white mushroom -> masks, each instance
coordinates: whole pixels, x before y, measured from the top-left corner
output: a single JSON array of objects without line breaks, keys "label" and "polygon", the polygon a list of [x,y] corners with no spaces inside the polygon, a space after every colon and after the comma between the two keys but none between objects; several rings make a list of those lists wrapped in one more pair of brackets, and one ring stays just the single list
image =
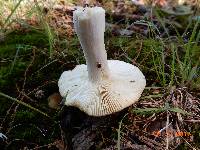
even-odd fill
[{"label": "white mushroom", "polygon": [[145,87],[146,83],[145,77],[139,69],[135,66],[125,62],[117,60],[107,60],[107,54],[105,48],[104,42],[105,20],[105,10],[100,7],[95,7],[91,8],[87,7],[85,8],[78,8],[73,14],[73,19],[75,30],[77,34],[84,52],[84,55],[86,59],[86,65],[82,64],[77,66],[72,70],[63,72],[58,82],[59,89],[61,96],[65,98],[65,105],[77,107],[89,115],[94,116],[102,116],[114,113],[119,111],[131,105],[136,102],[140,98],[141,94]]}]

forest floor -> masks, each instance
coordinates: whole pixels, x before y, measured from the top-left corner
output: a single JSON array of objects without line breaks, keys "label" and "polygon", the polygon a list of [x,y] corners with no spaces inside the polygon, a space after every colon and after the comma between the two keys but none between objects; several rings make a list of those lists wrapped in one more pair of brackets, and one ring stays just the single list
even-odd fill
[{"label": "forest floor", "polygon": [[[105,117],[95,118],[84,115],[79,115],[78,110],[69,109],[64,106],[60,105],[62,99],[59,94],[57,82],[62,72],[73,69],[76,65],[85,63],[84,56],[79,42],[74,32],[72,20],[72,15],[76,5],[83,5],[83,3],[75,1],[67,2],[60,0],[50,2],[36,1],[32,1],[26,4],[23,0],[15,1],[6,1],[0,0],[0,119],[0,147],[4,149],[56,149],[63,150],[71,147],[76,150],[84,150],[103,149],[107,150],[122,149],[144,149],[148,150],[177,149],[200,149],[200,35],[200,13],[198,5],[165,5],[161,3],[153,5],[137,5],[130,1],[115,0],[95,2],[95,5],[102,6],[106,11],[106,21],[105,44],[108,56],[108,59],[116,59],[125,61],[139,67],[145,76],[147,81],[146,87],[139,101],[132,106],[119,113]],[[67,132],[65,120],[69,111],[76,112],[72,116],[72,124],[70,136]],[[66,139],[71,138],[71,143]],[[76,121],[76,117],[81,120]]]}]

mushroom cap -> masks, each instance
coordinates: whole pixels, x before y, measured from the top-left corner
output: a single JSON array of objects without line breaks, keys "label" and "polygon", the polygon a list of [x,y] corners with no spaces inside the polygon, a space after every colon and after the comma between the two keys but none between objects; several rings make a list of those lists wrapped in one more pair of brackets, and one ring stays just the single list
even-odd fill
[{"label": "mushroom cap", "polygon": [[110,75],[109,79],[105,79],[97,83],[92,83],[94,82],[89,81],[88,76],[87,66],[83,64],[77,66],[72,70],[63,72],[58,82],[59,89],[61,96],[65,98],[65,105],[77,107],[84,112],[89,115],[94,116],[103,116],[108,115],[121,110],[131,105],[137,101],[140,97],[145,87],[146,83],[145,77],[139,69],[139,68],[135,66],[125,62],[116,60],[108,60],[108,64],[110,71]]}]

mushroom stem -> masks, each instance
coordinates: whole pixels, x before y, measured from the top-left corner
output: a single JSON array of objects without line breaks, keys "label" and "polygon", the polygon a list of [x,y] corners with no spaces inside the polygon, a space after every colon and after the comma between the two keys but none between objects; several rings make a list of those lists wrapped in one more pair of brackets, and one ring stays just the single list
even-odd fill
[{"label": "mushroom stem", "polygon": [[109,78],[109,70],[107,60],[107,54],[105,48],[104,40],[105,22],[105,11],[104,9],[100,7],[96,7],[90,8],[91,7],[88,7],[84,8],[78,8],[73,14],[75,30],[77,34],[84,52],[84,55],[86,59],[86,61],[88,72],[88,76],[90,81],[96,83],[105,79],[105,78]]}]

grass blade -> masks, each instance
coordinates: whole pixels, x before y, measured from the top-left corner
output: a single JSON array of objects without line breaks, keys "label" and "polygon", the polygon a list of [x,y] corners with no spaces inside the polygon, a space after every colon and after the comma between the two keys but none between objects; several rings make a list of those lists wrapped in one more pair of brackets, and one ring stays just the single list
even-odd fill
[{"label": "grass blade", "polygon": [[6,97],[7,98],[20,104],[26,107],[28,107],[28,108],[33,110],[47,117],[51,117],[49,115],[43,112],[36,108],[35,108],[28,104],[24,102],[12,97],[1,92],[0,91],[0,96]]},{"label": "grass blade", "polygon": [[19,0],[15,7],[14,8],[11,12],[11,13],[6,19],[4,23],[4,28],[5,28],[10,25],[11,21],[9,24],[7,24],[10,19],[15,12],[16,10],[20,5],[20,3],[24,0]]},{"label": "grass blade", "polygon": [[123,119],[129,114],[125,114],[121,121],[119,122],[118,135],[117,146],[117,150],[120,150],[120,146],[121,134],[120,136],[121,132],[121,128]]}]

